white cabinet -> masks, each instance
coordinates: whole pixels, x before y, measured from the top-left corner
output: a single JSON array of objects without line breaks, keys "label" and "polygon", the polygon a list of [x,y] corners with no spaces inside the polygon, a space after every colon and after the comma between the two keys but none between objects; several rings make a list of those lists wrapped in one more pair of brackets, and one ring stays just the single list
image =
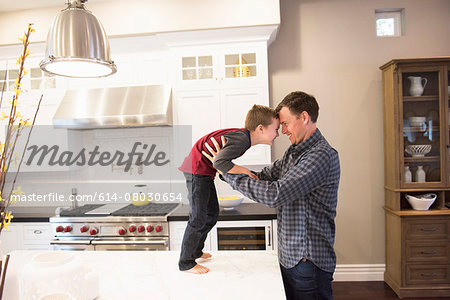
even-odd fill
[{"label": "white cabinet", "polygon": [[172,53],[174,64],[174,81],[177,89],[194,89],[238,87],[259,86],[266,85],[268,81],[267,44],[264,42],[253,42],[251,43],[239,43],[233,44],[229,43],[205,45],[201,46],[177,47],[172,49]]},{"label": "white cabinet", "polygon": [[51,227],[49,223],[22,223],[23,241],[23,250],[50,250],[53,248],[50,244],[52,237],[51,231]]},{"label": "white cabinet", "polygon": [[[192,125],[192,143],[196,142],[199,138],[212,131],[222,128],[244,128],[246,114],[254,104],[269,105],[268,86],[267,44],[263,42],[255,42],[235,45],[224,44],[190,47],[179,47],[172,50],[174,65],[174,122],[178,125]],[[237,160],[236,163],[246,165],[270,163],[270,147],[266,145],[259,145],[248,150],[246,154]]]},{"label": "white cabinet", "polygon": [[23,236],[21,223],[17,223],[15,224],[9,224],[8,226],[9,230],[3,229],[0,236],[1,242],[1,251],[5,254],[9,253],[16,250],[22,250],[23,248]]},{"label": "white cabinet", "polygon": [[[67,132],[62,130],[57,131],[52,128],[52,118],[65,92],[66,84],[65,78],[49,76],[39,68],[40,57],[31,57],[26,59],[25,68],[27,74],[23,76],[21,84],[22,91],[19,95],[16,109],[18,114],[31,123],[35,116],[39,100],[42,94],[43,96],[40,107],[37,113],[35,123],[28,147],[35,144],[52,146],[57,143],[62,152],[67,144]],[[15,60],[11,59],[6,59],[0,62],[0,87],[5,84],[5,90],[1,110],[5,115],[10,116],[11,104],[14,94],[15,82],[19,73],[19,66],[15,64]],[[17,169],[16,165],[23,151],[30,128],[26,128],[17,142],[13,162],[10,167],[11,173]],[[34,165],[28,166],[24,163],[21,168],[22,172],[63,170],[57,166],[49,168],[44,165],[40,166]],[[7,119],[1,121],[1,129],[0,140],[4,143]]]},{"label": "white cabinet", "polygon": [[273,241],[273,248],[274,250],[278,250],[278,241],[277,224],[277,219],[273,219],[275,220],[272,220],[272,225]]},{"label": "white cabinet", "polygon": [[202,91],[182,91],[174,93],[175,97],[174,105],[175,107],[175,114],[174,118],[177,125],[192,126],[192,143],[193,143],[206,134],[221,128],[221,113],[220,109],[221,105],[220,92],[216,90],[204,90]]},{"label": "white cabinet", "polygon": [[19,223],[9,224],[9,230],[3,229],[1,234],[2,250],[4,254],[17,250],[51,250],[50,240],[52,240],[50,223],[44,222],[42,223],[34,222],[32,223]]},{"label": "white cabinet", "polygon": [[[172,251],[180,251],[185,230],[187,225],[187,221],[173,221],[169,222],[169,249]],[[210,244],[210,235],[209,233],[205,241],[205,245],[203,249],[204,251],[208,251],[211,249]]]},{"label": "white cabinet", "polygon": [[167,84],[169,79],[168,80],[167,52],[155,51],[148,51],[146,52],[139,52],[115,53],[113,58],[117,68],[117,72],[114,74],[106,77],[98,78],[67,78],[68,89],[105,88],[109,87],[130,86]]}]

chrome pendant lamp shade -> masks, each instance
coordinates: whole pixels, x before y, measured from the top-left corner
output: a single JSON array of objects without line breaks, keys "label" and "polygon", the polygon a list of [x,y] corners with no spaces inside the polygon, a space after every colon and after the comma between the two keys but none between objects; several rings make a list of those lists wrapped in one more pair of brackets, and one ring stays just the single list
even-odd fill
[{"label": "chrome pendant lamp shade", "polygon": [[47,40],[46,57],[40,64],[41,69],[51,74],[60,76],[85,78],[100,77],[108,76],[115,73],[117,69],[114,63],[110,58],[110,51],[108,39],[102,26],[95,16],[89,11],[85,9],[83,3],[88,0],[73,0],[68,3],[68,7],[60,12],[55,19],[49,31]]}]

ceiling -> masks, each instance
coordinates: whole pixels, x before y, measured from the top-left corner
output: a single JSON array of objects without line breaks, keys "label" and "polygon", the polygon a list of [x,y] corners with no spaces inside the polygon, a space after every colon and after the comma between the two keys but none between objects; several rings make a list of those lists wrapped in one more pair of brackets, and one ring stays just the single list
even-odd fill
[{"label": "ceiling", "polygon": [[[18,0],[13,1],[9,0],[0,0],[0,13],[3,12],[21,10],[40,8],[47,7],[58,7],[65,8],[67,0],[24,0],[16,1]],[[104,1],[108,0],[88,0],[87,7],[91,3]]]}]

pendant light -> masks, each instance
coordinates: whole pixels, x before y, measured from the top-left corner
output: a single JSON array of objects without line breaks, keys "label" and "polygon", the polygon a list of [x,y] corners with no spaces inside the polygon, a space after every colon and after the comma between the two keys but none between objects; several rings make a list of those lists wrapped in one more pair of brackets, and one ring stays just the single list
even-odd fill
[{"label": "pendant light", "polygon": [[83,78],[104,77],[115,73],[117,69],[114,63],[110,58],[110,52],[109,43],[105,32],[102,26],[95,16],[89,11],[85,9],[84,3],[88,0],[67,0],[68,6],[57,15],[49,31],[47,39],[46,55],[45,59],[41,61],[40,68],[44,71],[54,75]]}]

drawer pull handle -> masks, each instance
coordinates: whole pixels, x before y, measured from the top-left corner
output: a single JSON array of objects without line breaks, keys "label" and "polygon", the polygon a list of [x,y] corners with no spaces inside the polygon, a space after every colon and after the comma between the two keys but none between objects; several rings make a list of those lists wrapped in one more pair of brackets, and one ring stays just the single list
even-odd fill
[{"label": "drawer pull handle", "polygon": [[433,255],[438,253],[434,250],[432,251],[421,251],[421,254],[428,255]]},{"label": "drawer pull handle", "polygon": [[427,274],[421,273],[421,276],[424,277],[435,277],[438,275],[435,273]]},{"label": "drawer pull handle", "polygon": [[34,234],[42,234],[42,231],[40,230],[34,230]]},{"label": "drawer pull handle", "polygon": [[433,232],[437,230],[437,228],[422,228],[419,230],[423,231],[428,232]]}]

